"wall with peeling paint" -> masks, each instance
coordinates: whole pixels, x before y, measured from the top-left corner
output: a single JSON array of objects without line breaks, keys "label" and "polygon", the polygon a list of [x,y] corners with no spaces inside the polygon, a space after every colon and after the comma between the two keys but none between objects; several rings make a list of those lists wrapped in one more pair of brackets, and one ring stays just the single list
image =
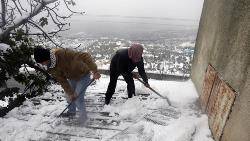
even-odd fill
[{"label": "wall with peeling paint", "polygon": [[199,28],[192,67],[192,79],[196,87],[199,94],[201,95],[202,93],[203,82],[206,70],[209,63],[217,70],[221,78],[231,86],[238,94],[236,98],[235,103],[229,116],[229,119],[226,123],[221,140],[224,141],[234,141],[238,140],[243,141],[248,141],[250,137],[250,65],[250,0],[205,0],[204,3]]}]

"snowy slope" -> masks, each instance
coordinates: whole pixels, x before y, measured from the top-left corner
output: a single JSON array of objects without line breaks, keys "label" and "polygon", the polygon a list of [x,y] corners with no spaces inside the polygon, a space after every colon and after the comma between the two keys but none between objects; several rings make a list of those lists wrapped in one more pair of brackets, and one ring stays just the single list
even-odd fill
[{"label": "snowy slope", "polygon": [[67,104],[63,96],[64,95],[60,86],[56,85],[51,86],[50,91],[39,97],[27,101],[20,107],[14,109],[3,118],[0,118],[0,140],[8,141],[16,140],[20,141],[33,140],[93,140],[111,140],[142,141],[146,140],[159,141],[213,141],[208,127],[207,116],[201,112],[197,104],[198,97],[192,82],[190,80],[185,82],[148,80],[152,87],[161,94],[168,97],[174,107],[168,105],[166,101],[153,93],[137,81],[135,82],[137,96],[127,100],[126,87],[125,81],[118,81],[117,88],[110,105],[103,106],[104,100],[104,96],[109,80],[109,76],[102,76],[102,78],[88,88],[86,95],[86,102],[89,119],[85,127],[79,126],[76,119],[68,119],[56,118]]}]

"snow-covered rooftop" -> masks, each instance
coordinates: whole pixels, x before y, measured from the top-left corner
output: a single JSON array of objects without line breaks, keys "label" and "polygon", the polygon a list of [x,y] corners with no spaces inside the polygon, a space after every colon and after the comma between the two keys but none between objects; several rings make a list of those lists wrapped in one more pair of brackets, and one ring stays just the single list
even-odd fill
[{"label": "snow-covered rooftop", "polygon": [[201,113],[200,109],[197,103],[198,96],[191,80],[183,82],[153,80],[149,80],[150,86],[164,96],[168,97],[174,107],[168,105],[166,101],[146,88],[138,81],[135,82],[137,96],[127,100],[126,87],[125,81],[118,81],[117,88],[110,105],[104,105],[104,97],[109,80],[109,76],[102,76],[102,78],[88,88],[85,96],[89,120],[86,127],[78,126],[76,119],[69,119],[57,118],[56,116],[60,114],[67,104],[63,95],[62,88],[57,85],[52,85],[49,92],[44,93],[44,95],[28,100],[21,106],[12,110],[4,117],[0,119],[0,139],[5,141],[14,140],[22,141],[31,140],[84,140],[88,141],[107,140],[142,141],[140,140],[165,141],[213,141],[207,122],[207,116]]}]

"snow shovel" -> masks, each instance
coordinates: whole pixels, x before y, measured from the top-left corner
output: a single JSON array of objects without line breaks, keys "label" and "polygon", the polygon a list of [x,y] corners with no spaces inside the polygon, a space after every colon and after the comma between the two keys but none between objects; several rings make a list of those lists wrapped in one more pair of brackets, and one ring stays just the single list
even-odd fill
[{"label": "snow shovel", "polygon": [[[171,105],[171,104],[168,98],[163,96],[156,91],[152,88],[150,87],[146,87],[148,88],[156,94],[162,98],[167,100],[167,102],[169,105],[170,107]],[[139,78],[136,78],[137,80],[144,84],[146,83]]]},{"label": "snow shovel", "polygon": [[[68,106],[56,117],[61,117],[61,116],[68,107],[79,97],[77,96],[75,100],[69,103]],[[53,123],[58,119],[56,118],[51,122],[49,122],[54,124],[55,125],[50,125],[49,123],[49,126],[53,129],[56,127],[54,126],[58,123]],[[91,79],[91,80],[86,87],[86,88],[95,81],[95,79]]]},{"label": "snow shovel", "polygon": [[[61,116],[68,107],[76,100],[77,100],[78,96],[77,96],[75,100],[70,102],[68,105],[57,117],[61,117]],[[85,88],[86,88],[90,85],[96,80],[94,78],[92,79],[91,80]]]}]

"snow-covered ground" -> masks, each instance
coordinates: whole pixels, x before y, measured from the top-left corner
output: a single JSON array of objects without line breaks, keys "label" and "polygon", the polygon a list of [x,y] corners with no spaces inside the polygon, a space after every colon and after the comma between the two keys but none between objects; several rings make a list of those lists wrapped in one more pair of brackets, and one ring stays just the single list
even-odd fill
[{"label": "snow-covered ground", "polygon": [[0,50],[2,50],[4,52],[8,51],[7,50],[7,49],[11,49],[9,45],[2,43],[0,43]]},{"label": "snow-covered ground", "polygon": [[37,140],[85,140],[87,141],[104,140],[145,141],[143,140],[152,141],[213,141],[207,122],[207,116],[201,113],[198,103],[198,95],[191,80],[183,82],[169,81],[149,80],[150,86],[162,95],[170,99],[172,106],[169,106],[166,101],[146,88],[139,82],[135,80],[136,92],[136,96],[127,100],[126,87],[125,81],[118,81],[117,88],[110,105],[103,106],[104,102],[104,96],[109,80],[109,76],[102,76],[102,78],[88,88],[86,95],[86,102],[89,119],[86,126],[79,126],[76,119],[65,119],[55,117],[60,114],[67,104],[61,87],[57,85],[51,86],[50,91],[39,97],[28,100],[21,106],[12,110],[4,117],[0,119],[0,140],[7,141],[18,140],[16,141]]}]

